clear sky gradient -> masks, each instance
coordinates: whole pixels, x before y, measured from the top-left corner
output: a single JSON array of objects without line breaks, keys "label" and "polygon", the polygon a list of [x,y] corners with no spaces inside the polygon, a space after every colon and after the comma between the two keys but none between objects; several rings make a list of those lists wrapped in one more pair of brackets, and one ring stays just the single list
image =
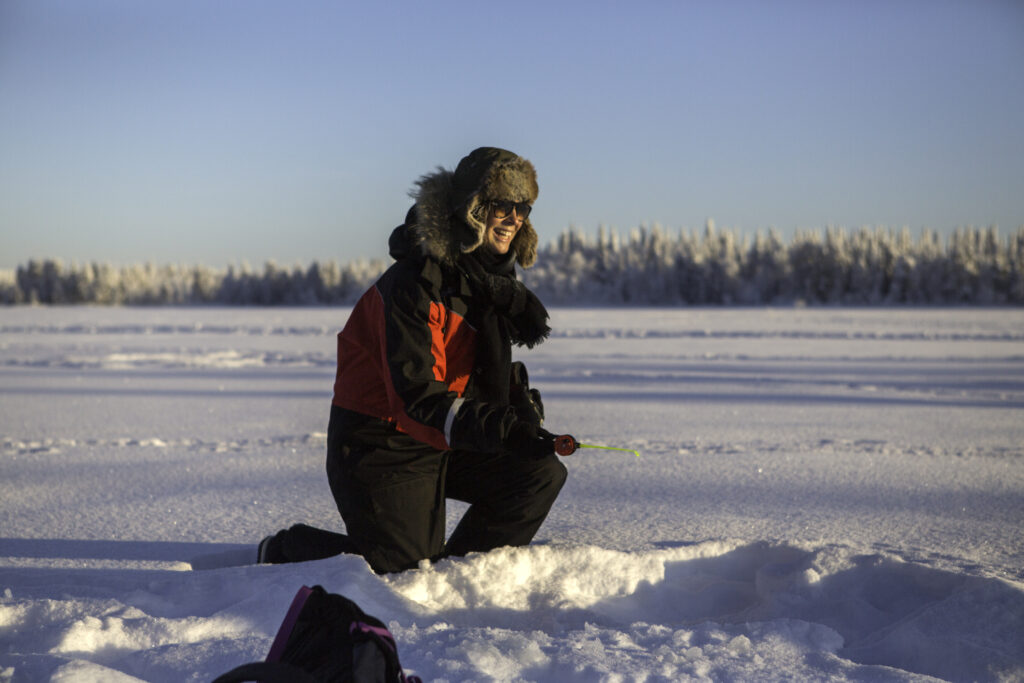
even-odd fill
[{"label": "clear sky gradient", "polygon": [[439,166],[453,168],[463,154],[480,145],[504,146],[534,161],[542,187],[533,220],[545,243],[573,224],[591,233],[602,223],[623,233],[641,224],[700,230],[707,218],[739,231],[877,225],[949,232],[958,226],[998,224],[1005,234],[1024,224],[1024,3],[1019,0],[680,1],[358,2],[235,0],[0,0],[0,268],[10,268],[36,257],[129,264],[143,262],[223,265],[273,259],[281,265],[385,256],[387,234],[404,217],[413,180]]}]

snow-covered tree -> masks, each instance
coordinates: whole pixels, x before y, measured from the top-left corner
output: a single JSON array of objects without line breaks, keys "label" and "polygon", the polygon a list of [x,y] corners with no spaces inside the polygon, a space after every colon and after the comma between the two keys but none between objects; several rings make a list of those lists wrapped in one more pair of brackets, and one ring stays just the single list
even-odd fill
[{"label": "snow-covered tree", "polygon": [[[634,227],[624,239],[603,225],[593,237],[573,227],[539,250],[538,266],[522,273],[524,281],[550,304],[745,305],[794,303],[841,305],[946,304],[1024,304],[1024,225],[1008,238],[1001,238],[997,229],[958,228],[944,243],[933,230],[923,230],[916,242],[908,229],[864,228],[851,233],[833,226],[821,231],[799,230],[787,245],[775,229],[749,237],[730,230],[717,229],[710,219],[702,232],[669,233],[658,225]],[[108,264],[64,265],[58,260],[30,261],[5,277],[0,272],[0,303],[82,303],[156,305],[160,304],[283,305],[341,304],[354,302],[386,268],[385,262],[359,260],[340,266],[335,261],[282,268],[270,260],[259,273],[245,263],[221,271],[202,266],[144,264],[114,268]]]}]

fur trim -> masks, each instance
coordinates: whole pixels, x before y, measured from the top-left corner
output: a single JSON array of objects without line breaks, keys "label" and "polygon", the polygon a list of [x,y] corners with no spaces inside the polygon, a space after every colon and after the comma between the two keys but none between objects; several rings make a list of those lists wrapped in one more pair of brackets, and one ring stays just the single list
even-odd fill
[{"label": "fur trim", "polygon": [[423,175],[416,183],[417,190],[410,193],[415,202],[416,225],[410,227],[413,243],[419,247],[424,255],[432,257],[444,263],[452,263],[462,251],[470,251],[480,243],[473,244],[469,249],[464,249],[456,232],[466,233],[463,238],[470,236],[468,230],[459,228],[452,219],[449,201],[454,192],[452,179],[454,174],[440,166],[435,173]]},{"label": "fur trim", "polygon": [[[468,253],[480,247],[484,242],[488,201],[502,199],[533,203],[539,192],[535,169],[529,161],[504,150],[493,148],[480,148],[464,158],[455,173],[439,167],[436,172],[422,176],[410,194],[416,202],[417,225],[412,228],[413,240],[425,254],[447,263],[453,263],[461,253]],[[538,237],[528,217],[523,222],[511,245],[519,263],[524,267],[531,267],[536,261]]]}]

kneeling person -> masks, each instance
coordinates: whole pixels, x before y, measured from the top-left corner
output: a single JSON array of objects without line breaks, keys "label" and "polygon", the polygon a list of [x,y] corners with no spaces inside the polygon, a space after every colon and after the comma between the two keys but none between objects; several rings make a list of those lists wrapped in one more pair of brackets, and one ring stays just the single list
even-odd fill
[{"label": "kneeling person", "polygon": [[[542,428],[543,410],[538,392],[529,388],[525,367],[511,360],[511,345],[534,347],[550,333],[546,308],[516,277],[515,264],[529,268],[536,260],[537,236],[528,218],[539,188],[532,163],[503,149],[481,147],[462,159],[454,171],[441,169],[420,179],[404,223],[393,231],[388,245],[395,262],[359,300],[338,339],[338,366],[328,432],[327,472],[331,490],[348,531],[347,536],[299,525],[264,540],[260,547],[261,562],[303,561],[351,551],[363,555],[375,571],[382,573],[414,568],[422,560],[528,544],[541,526],[566,479],[566,469],[554,453],[553,436]],[[445,543],[445,502],[448,497],[471,505],[450,538]]]}]

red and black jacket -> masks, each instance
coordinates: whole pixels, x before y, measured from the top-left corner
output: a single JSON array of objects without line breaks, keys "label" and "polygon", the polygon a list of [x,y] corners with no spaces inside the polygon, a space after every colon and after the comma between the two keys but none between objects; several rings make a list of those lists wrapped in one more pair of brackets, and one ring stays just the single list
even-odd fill
[{"label": "red and black jacket", "polygon": [[[338,364],[332,405],[393,424],[396,431],[439,450],[458,449],[491,452],[499,450],[517,416],[507,396],[484,395],[486,387],[507,386],[511,367],[511,344],[508,338],[482,340],[474,321],[478,311],[469,279],[455,263],[443,263],[433,257],[401,251],[398,261],[359,299],[338,339]],[[499,367],[478,367],[478,344],[501,344]],[[485,382],[484,373],[501,379]]]}]

